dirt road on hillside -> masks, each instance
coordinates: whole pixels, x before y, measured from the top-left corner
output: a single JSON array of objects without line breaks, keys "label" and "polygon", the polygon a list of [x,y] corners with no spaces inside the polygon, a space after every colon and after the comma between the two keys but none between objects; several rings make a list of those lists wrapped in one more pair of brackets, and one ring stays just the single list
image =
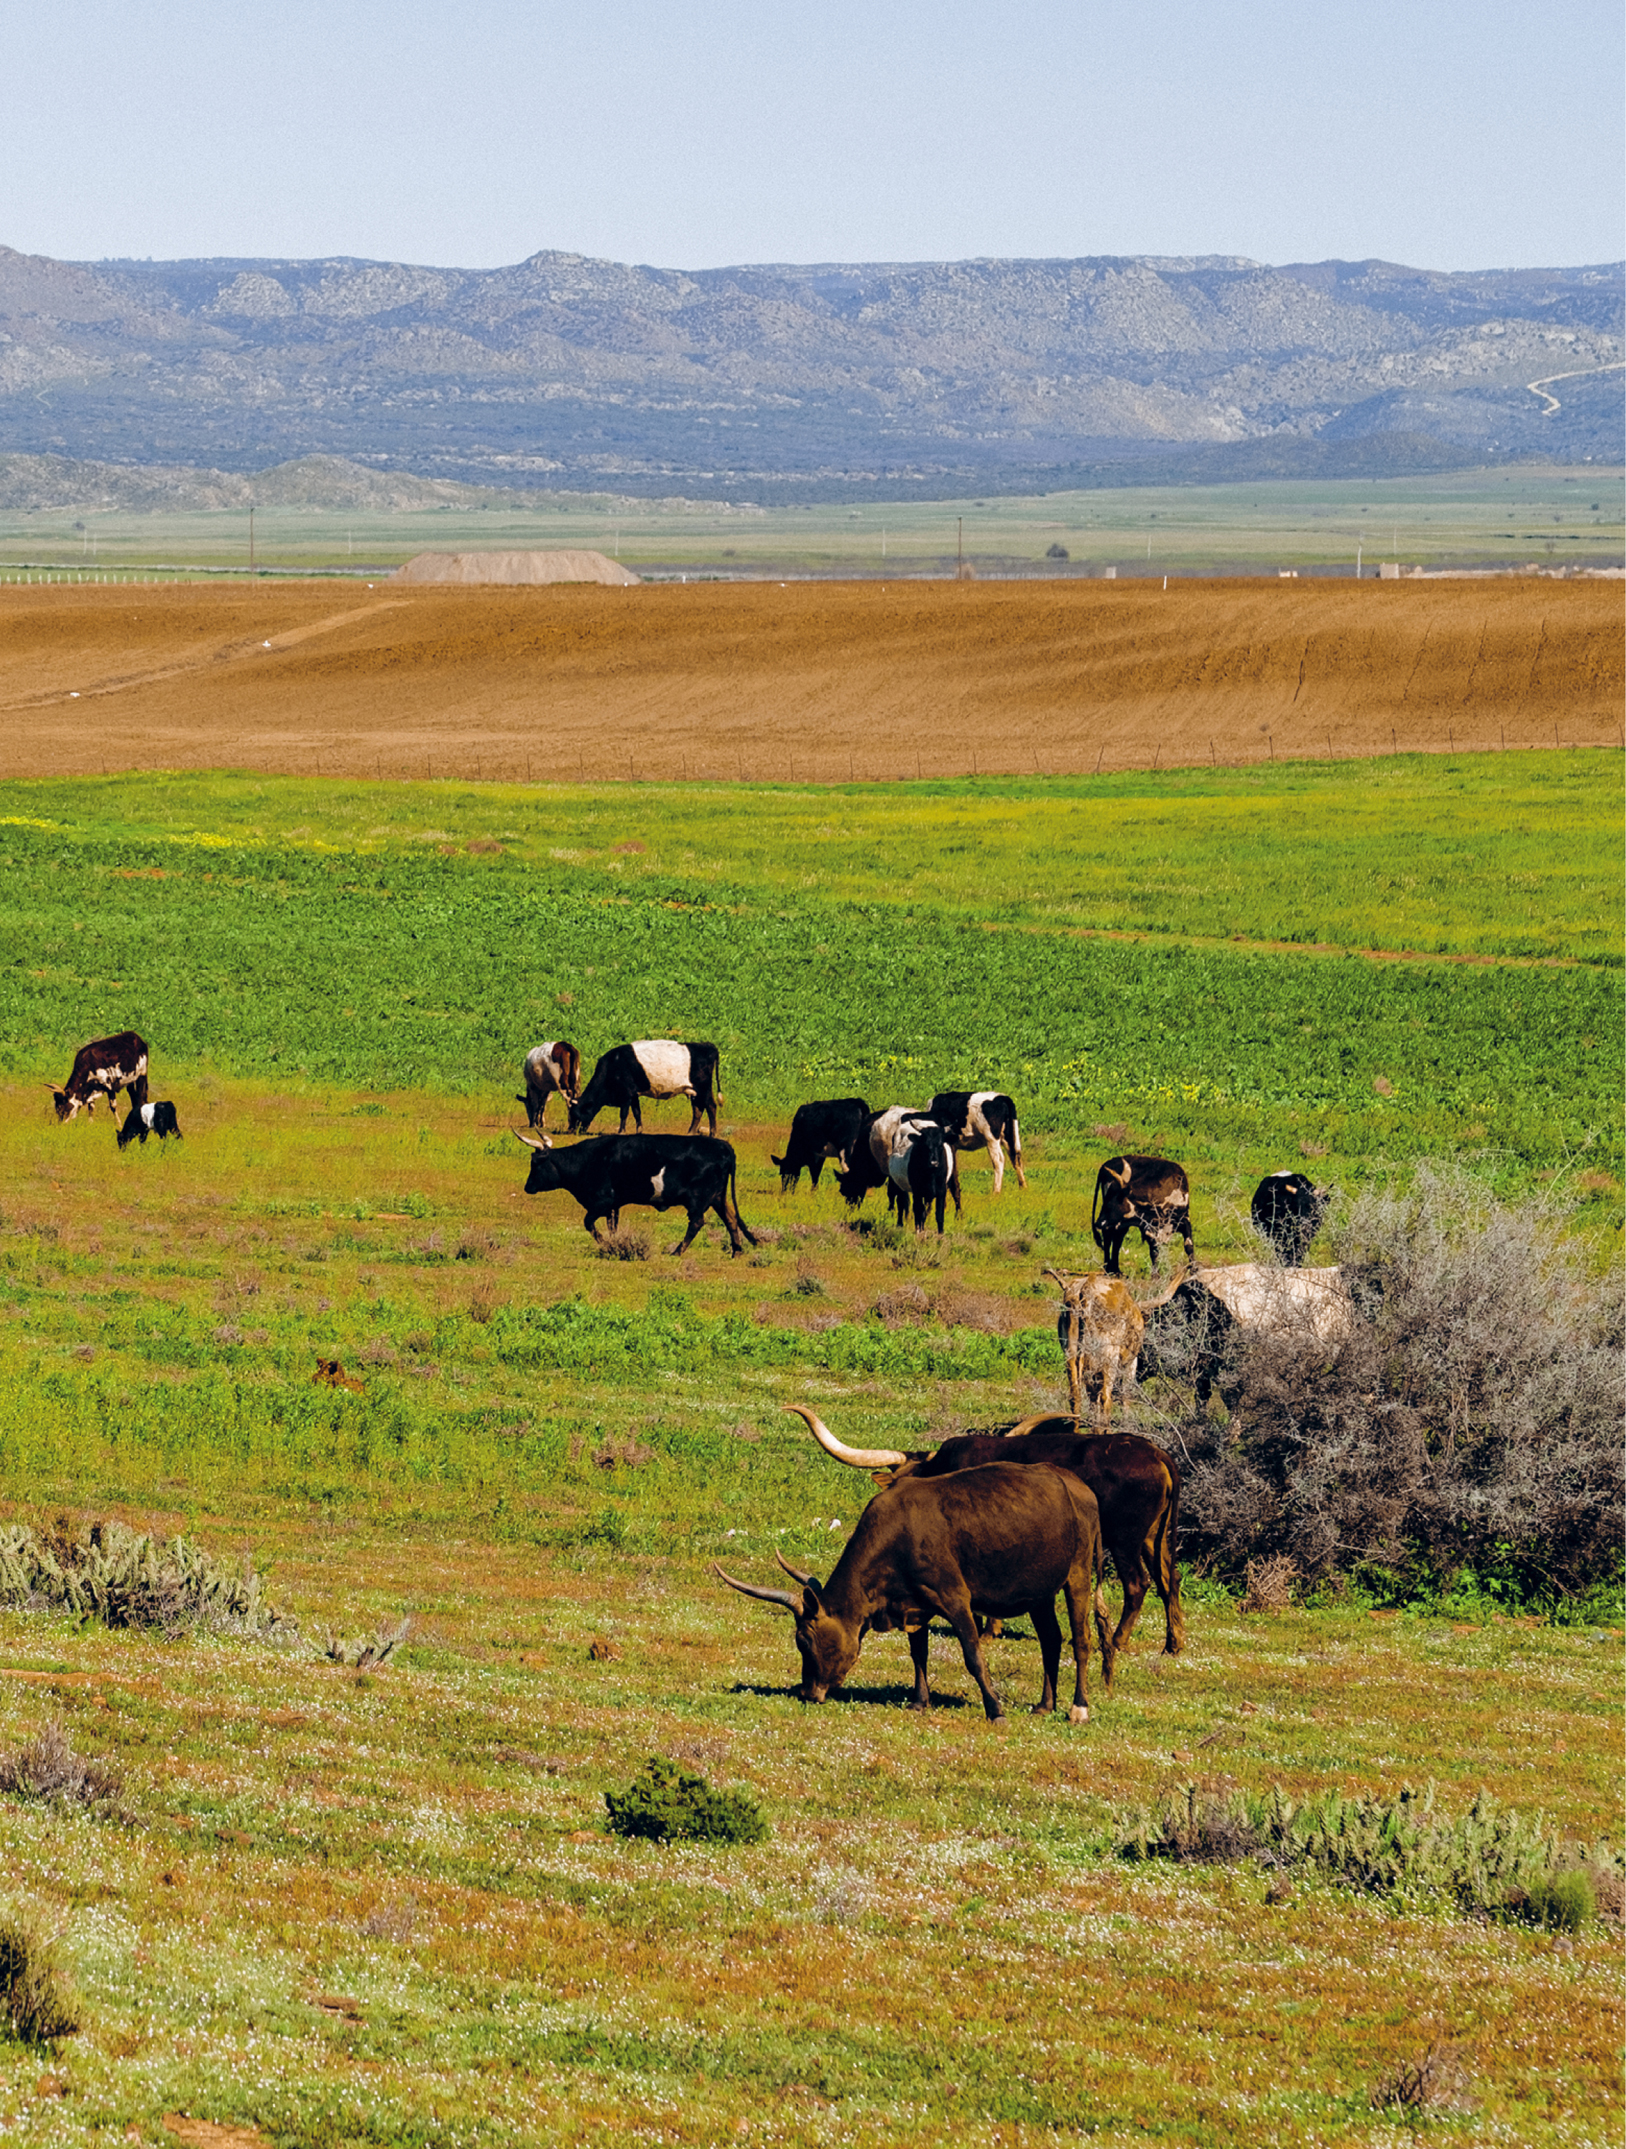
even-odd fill
[{"label": "dirt road on hillside", "polygon": [[1623,638],[1619,585],[1534,579],[1481,582],[1157,582],[764,584],[498,589],[350,585],[0,587],[0,776],[213,767],[361,777],[874,779],[1014,771],[1051,773],[1329,755],[1622,744]]}]

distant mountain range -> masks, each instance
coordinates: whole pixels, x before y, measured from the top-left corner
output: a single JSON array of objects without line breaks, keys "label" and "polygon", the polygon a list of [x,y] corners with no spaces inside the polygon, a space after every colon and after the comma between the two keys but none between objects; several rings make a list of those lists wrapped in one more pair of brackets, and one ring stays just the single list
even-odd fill
[{"label": "distant mountain range", "polygon": [[343,457],[378,473],[491,487],[783,500],[1051,489],[1082,484],[1404,472],[1526,456],[1617,462],[1622,454],[1626,265],[1448,274],[1367,261],[1269,267],[1238,258],[1114,258],[665,271],[545,251],[510,269],[465,271],[348,260],[65,263],[0,248],[0,453],[243,474],[306,457]]}]

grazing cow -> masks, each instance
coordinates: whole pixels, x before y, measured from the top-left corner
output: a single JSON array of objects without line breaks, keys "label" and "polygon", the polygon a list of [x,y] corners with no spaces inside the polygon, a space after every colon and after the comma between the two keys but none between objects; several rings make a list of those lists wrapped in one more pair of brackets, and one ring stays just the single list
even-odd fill
[{"label": "grazing cow", "polygon": [[709,1119],[709,1134],[715,1138],[720,1103],[718,1046],[710,1043],[684,1043],[662,1040],[643,1040],[614,1047],[599,1057],[585,1089],[571,1105],[568,1128],[573,1135],[587,1132],[599,1111],[612,1106],[620,1111],[618,1134],[625,1134],[629,1115],[641,1132],[640,1098],[688,1097],[693,1104],[689,1135],[696,1133],[703,1111]]},{"label": "grazing cow", "polygon": [[118,1131],[118,1146],[122,1149],[134,1138],[145,1144],[151,1134],[162,1140],[171,1137],[182,1139],[173,1101],[160,1100],[132,1106],[124,1126]]},{"label": "grazing cow", "polygon": [[1181,1280],[1179,1276],[1162,1295],[1143,1308],[1119,1278],[1098,1272],[1072,1275],[1047,1267],[1043,1273],[1057,1281],[1063,1292],[1056,1328],[1067,1366],[1072,1414],[1081,1421],[1084,1398],[1099,1409],[1103,1431],[1109,1416],[1115,1380],[1125,1395],[1133,1389],[1144,1330],[1144,1312],[1169,1301]]},{"label": "grazing cow", "polygon": [[1226,1362],[1235,1340],[1269,1336],[1309,1352],[1331,1356],[1353,1331],[1355,1315],[1340,1268],[1282,1268],[1272,1264],[1252,1263],[1203,1270],[1180,1281],[1160,1322],[1150,1323],[1143,1349],[1143,1371],[1160,1371],[1159,1329],[1176,1323],[1184,1333],[1183,1369],[1192,1375],[1198,1400],[1206,1404],[1216,1383],[1229,1407],[1236,1392],[1225,1379]]},{"label": "grazing cow", "polygon": [[1061,1638],[1053,1601],[1059,1589],[1066,1594],[1075,1665],[1075,1690],[1068,1721],[1087,1722],[1088,1621],[1094,1613],[1106,1684],[1111,1685],[1115,1655],[1094,1597],[1101,1543],[1095,1497],[1081,1481],[1063,1470],[996,1463],[930,1480],[906,1477],[871,1499],[827,1583],[778,1561],[799,1585],[795,1592],[749,1586],[716,1569],[730,1588],[791,1611],[803,1668],[802,1699],[816,1703],[842,1684],[857,1662],[864,1633],[906,1627],[915,1676],[912,1707],[930,1707],[927,1667],[930,1617],[941,1616],[952,1625],[990,1721],[1005,1714],[983,1660],[977,1617],[1030,1617],[1041,1647],[1044,1689],[1033,1713],[1049,1713],[1056,1705]]},{"label": "grazing cow", "polygon": [[[1006,1145],[1020,1186],[1025,1189],[1018,1118],[1014,1100],[1000,1092],[937,1092],[928,1108],[931,1116],[938,1121],[953,1152],[981,1144],[988,1150],[993,1174],[993,1190],[996,1196],[1002,1191]],[[956,1154],[952,1189],[958,1214],[960,1202]]]},{"label": "grazing cow", "polygon": [[887,1162],[887,1195],[901,1226],[912,1209],[915,1233],[922,1234],[928,1209],[935,1208],[936,1229],[941,1237],[944,1229],[945,1205],[949,1189],[951,1152],[940,1127],[934,1120],[912,1117],[904,1119],[891,1137]]},{"label": "grazing cow", "polygon": [[799,1106],[794,1115],[784,1155],[770,1158],[780,1172],[782,1195],[795,1187],[804,1168],[808,1171],[812,1190],[817,1190],[825,1160],[834,1158],[843,1172],[847,1170],[850,1158],[863,1140],[872,1113],[861,1097],[812,1102]]},{"label": "grazing cow", "polygon": [[602,1137],[557,1151],[545,1135],[538,1138],[515,1131],[516,1138],[534,1152],[524,1192],[531,1194],[561,1189],[570,1192],[584,1208],[584,1227],[598,1242],[597,1222],[607,1218],[615,1229],[623,1206],[647,1206],[660,1211],[679,1206],[688,1212],[688,1231],[670,1253],[684,1253],[700,1230],[708,1210],[715,1210],[727,1230],[734,1256],[741,1252],[741,1232],[755,1246],[758,1242],[738,1214],[735,1195],[736,1157],[731,1144],[706,1137],[667,1135]]},{"label": "grazing cow", "polygon": [[564,1099],[567,1111],[580,1093],[580,1053],[574,1045],[563,1040],[540,1043],[526,1056],[523,1072],[526,1089],[516,1100],[526,1105],[529,1125],[534,1129],[544,1127],[547,1099],[556,1092]]},{"label": "grazing cow", "polygon": [[132,1106],[143,1105],[147,1099],[148,1047],[136,1032],[128,1031],[87,1043],[78,1050],[66,1085],[46,1084],[54,1096],[57,1120],[70,1122],[82,1105],[89,1116],[93,1116],[96,1099],[106,1097],[111,1107],[121,1091],[127,1091]]},{"label": "grazing cow", "polygon": [[1122,1613],[1113,1640],[1114,1650],[1124,1646],[1138,1619],[1148,1587],[1155,1585],[1166,1614],[1165,1654],[1177,1654],[1184,1644],[1185,1630],[1176,1553],[1181,1475],[1172,1458],[1153,1442],[1134,1434],[1085,1435],[1071,1418],[1055,1415],[1028,1418],[1009,1428],[969,1433],[948,1439],[935,1451],[857,1450],[841,1444],[811,1409],[793,1404],[820,1445],[838,1462],[869,1471],[885,1486],[909,1476],[932,1478],[998,1461],[1020,1465],[1041,1464],[1070,1471],[1090,1488],[1098,1504],[1102,1539],[1123,1587]]},{"label": "grazing cow", "polygon": [[1188,1264],[1196,1261],[1190,1223],[1188,1178],[1182,1167],[1165,1159],[1141,1156],[1118,1156],[1104,1162],[1098,1170],[1092,1209],[1092,1235],[1102,1254],[1107,1275],[1120,1275],[1119,1259],[1124,1239],[1132,1226],[1140,1231],[1154,1270],[1158,1267],[1160,1247],[1177,1234],[1183,1238]]},{"label": "grazing cow", "polygon": [[931,1115],[918,1108],[896,1103],[869,1117],[862,1136],[849,1152],[846,1169],[837,1175],[838,1188],[850,1207],[859,1207],[871,1189],[890,1187],[890,1159],[894,1137],[906,1123],[930,1120]]},{"label": "grazing cow", "polygon": [[1286,1266],[1301,1267],[1324,1218],[1329,1198],[1326,1189],[1317,1188],[1303,1172],[1282,1170],[1266,1176],[1260,1183],[1252,1199],[1251,1212],[1255,1229],[1273,1246],[1280,1261]]}]

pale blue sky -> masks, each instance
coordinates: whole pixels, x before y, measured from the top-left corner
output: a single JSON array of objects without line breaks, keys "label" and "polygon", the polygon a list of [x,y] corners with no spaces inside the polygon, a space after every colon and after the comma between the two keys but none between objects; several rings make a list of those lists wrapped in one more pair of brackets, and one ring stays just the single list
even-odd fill
[{"label": "pale blue sky", "polygon": [[796,0],[574,0],[273,0],[78,0],[69,8],[0,0],[0,243],[60,257],[343,254],[486,267],[550,247],[667,266],[1016,255],[1239,253],[1270,261],[1375,255],[1437,268],[1594,263],[1622,255],[1622,13],[1618,0],[1366,0],[1339,9],[1302,0],[1116,0],[979,0]]}]

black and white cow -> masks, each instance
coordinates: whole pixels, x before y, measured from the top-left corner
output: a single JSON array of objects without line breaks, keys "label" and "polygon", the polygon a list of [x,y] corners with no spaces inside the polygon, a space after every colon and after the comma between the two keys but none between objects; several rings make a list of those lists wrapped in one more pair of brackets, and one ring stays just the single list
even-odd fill
[{"label": "black and white cow", "polygon": [[133,1105],[124,1126],[118,1132],[118,1145],[122,1150],[133,1138],[145,1144],[151,1134],[162,1140],[171,1137],[182,1139],[174,1103],[166,1099]]},{"label": "black and white cow", "polygon": [[886,1194],[901,1226],[912,1209],[915,1231],[922,1234],[928,1209],[934,1208],[937,1232],[943,1235],[952,1153],[939,1122],[925,1115],[906,1115],[889,1138]]},{"label": "black and white cow", "polygon": [[688,1215],[688,1231],[670,1253],[684,1253],[703,1225],[708,1210],[715,1210],[728,1232],[734,1256],[742,1251],[741,1234],[754,1245],[759,1243],[738,1214],[735,1187],[736,1158],[732,1145],[714,1138],[665,1134],[603,1137],[557,1151],[545,1135],[540,1138],[515,1131],[516,1138],[533,1151],[525,1192],[531,1194],[561,1189],[570,1192],[584,1209],[584,1228],[598,1241],[597,1222],[606,1218],[616,1228],[622,1207],[684,1208]]},{"label": "black and white cow", "polygon": [[89,1042],[78,1050],[66,1085],[47,1084],[54,1097],[57,1120],[70,1122],[82,1105],[91,1118],[97,1099],[105,1097],[111,1106],[121,1091],[127,1091],[132,1107],[147,1101],[148,1046],[133,1030]]},{"label": "black and white cow", "polygon": [[862,1204],[870,1190],[889,1187],[891,1149],[894,1136],[905,1121],[927,1121],[932,1116],[921,1108],[894,1104],[870,1116],[860,1138],[848,1152],[846,1169],[837,1174],[838,1188],[849,1206],[856,1208]]},{"label": "black and white cow", "polygon": [[585,1134],[600,1111],[612,1106],[620,1111],[619,1133],[625,1134],[628,1116],[641,1131],[640,1098],[688,1097],[692,1102],[691,1135],[697,1130],[703,1112],[708,1118],[710,1136],[715,1137],[720,1103],[718,1047],[713,1043],[642,1040],[613,1047],[599,1058],[584,1090],[570,1108],[569,1132]]},{"label": "black and white cow", "polygon": [[1188,1263],[1196,1263],[1191,1227],[1189,1182],[1183,1167],[1164,1159],[1144,1156],[1117,1156],[1101,1164],[1097,1175],[1092,1212],[1092,1235],[1102,1254],[1106,1274],[1120,1275],[1119,1259],[1123,1242],[1130,1228],[1139,1229],[1155,1271],[1161,1246],[1178,1234],[1183,1240]]},{"label": "black and white cow", "polygon": [[784,1155],[770,1158],[780,1172],[782,1195],[795,1187],[804,1168],[808,1171],[811,1187],[816,1191],[825,1161],[833,1158],[844,1172],[855,1149],[862,1143],[871,1114],[867,1102],[859,1097],[808,1102],[796,1108]]},{"label": "black and white cow", "polygon": [[1329,1198],[1326,1189],[1317,1188],[1303,1172],[1284,1170],[1265,1176],[1252,1198],[1251,1211],[1254,1227],[1274,1248],[1280,1261],[1288,1267],[1301,1267],[1323,1221]]},{"label": "black and white cow", "polygon": [[533,1128],[544,1126],[547,1099],[556,1093],[564,1099],[567,1109],[574,1104],[580,1089],[580,1053],[574,1045],[562,1039],[539,1044],[530,1051],[524,1063],[525,1092],[515,1100],[526,1105],[529,1125]]},{"label": "black and white cow", "polygon": [[1206,1402],[1217,1383],[1228,1406],[1235,1400],[1225,1375],[1237,1343],[1264,1336],[1304,1352],[1331,1356],[1352,1332],[1356,1314],[1340,1268],[1283,1268],[1266,1262],[1204,1268],[1181,1281],[1166,1304],[1148,1309],[1140,1362],[1142,1375],[1172,1370],[1193,1380],[1199,1401]]},{"label": "black and white cow", "polygon": [[[1012,1099],[1001,1092],[937,1092],[929,1107],[930,1115],[941,1124],[952,1151],[981,1145],[987,1148],[993,1172],[993,1191],[997,1195],[1002,1191],[1006,1144],[1020,1186],[1025,1189],[1017,1109]],[[951,1189],[959,1212],[960,1199],[956,1158]]]}]

